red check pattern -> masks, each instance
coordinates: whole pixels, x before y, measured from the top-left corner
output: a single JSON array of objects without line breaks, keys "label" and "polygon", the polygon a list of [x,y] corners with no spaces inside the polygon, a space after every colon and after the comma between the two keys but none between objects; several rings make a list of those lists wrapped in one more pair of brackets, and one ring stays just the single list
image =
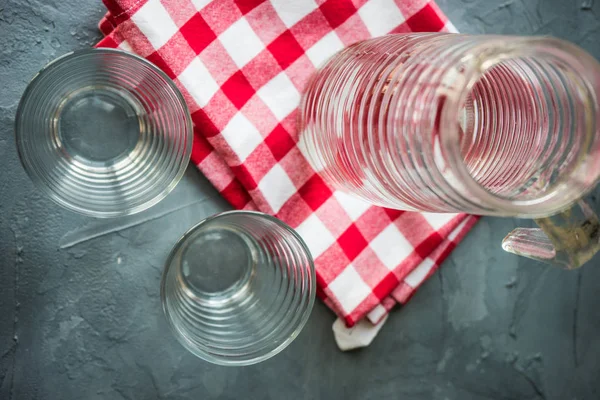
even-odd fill
[{"label": "red check pattern", "polygon": [[315,260],[320,297],[350,326],[366,316],[374,323],[380,320],[395,303],[405,303],[418,286],[429,276],[476,221],[474,217],[463,215],[439,215],[397,211],[374,207],[330,188],[305,160],[299,147],[296,126],[297,108],[305,82],[321,63],[337,51],[357,41],[392,32],[431,31],[453,31],[452,26],[434,3],[428,0],[103,0],[109,11],[99,27],[106,36],[97,46],[115,47],[134,52],[156,64],[174,80],[186,99],[195,125],[195,134],[192,160],[229,202],[237,209],[256,209],[276,216],[297,230],[306,242]]}]

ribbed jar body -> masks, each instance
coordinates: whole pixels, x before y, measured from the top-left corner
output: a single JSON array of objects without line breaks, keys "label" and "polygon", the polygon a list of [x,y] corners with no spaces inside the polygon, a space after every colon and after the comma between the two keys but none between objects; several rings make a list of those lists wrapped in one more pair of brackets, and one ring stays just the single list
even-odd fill
[{"label": "ribbed jar body", "polygon": [[600,66],[591,56],[575,46],[556,39],[440,34],[398,34],[367,40],[350,46],[328,60],[309,82],[301,107],[301,146],[312,165],[335,187],[353,193],[374,204],[392,208],[433,212],[467,212],[476,214],[537,216],[550,214],[564,208],[593,188],[600,174],[600,109],[597,101],[600,90]]}]

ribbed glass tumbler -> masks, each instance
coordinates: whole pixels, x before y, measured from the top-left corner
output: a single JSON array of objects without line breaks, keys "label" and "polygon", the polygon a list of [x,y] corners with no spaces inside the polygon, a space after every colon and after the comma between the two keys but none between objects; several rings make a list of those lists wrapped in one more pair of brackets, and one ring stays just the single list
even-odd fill
[{"label": "ribbed glass tumbler", "polygon": [[35,76],[28,86],[18,107],[15,130],[18,150],[23,166],[35,184],[60,205],[75,211],[96,217],[113,217],[131,214],[144,210],[164,198],[182,177],[190,157],[192,142],[192,123],[185,101],[169,77],[149,62],[132,54],[112,49],[90,49],[67,54],[50,63]]},{"label": "ribbed glass tumbler", "polygon": [[196,356],[213,363],[223,365],[249,365],[268,359],[282,350],[298,335],[308,318],[314,302],[316,286],[314,265],[307,247],[295,231],[276,218],[258,212],[231,211],[205,219],[186,233],[175,246],[167,261],[161,284],[161,296],[164,313],[177,339]]}]

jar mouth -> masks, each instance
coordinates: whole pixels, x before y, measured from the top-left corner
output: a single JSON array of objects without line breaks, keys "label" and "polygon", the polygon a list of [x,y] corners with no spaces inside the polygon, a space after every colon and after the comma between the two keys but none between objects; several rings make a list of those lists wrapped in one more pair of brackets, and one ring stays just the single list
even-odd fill
[{"label": "jar mouth", "polygon": [[478,214],[538,217],[554,214],[568,207],[592,189],[600,177],[600,128],[600,112],[597,96],[600,91],[600,65],[594,58],[575,46],[558,39],[548,38],[515,38],[499,37],[494,41],[487,38],[484,45],[476,44],[446,76],[454,83],[441,105],[440,146],[441,155],[446,165],[442,173],[462,197],[468,200]]}]

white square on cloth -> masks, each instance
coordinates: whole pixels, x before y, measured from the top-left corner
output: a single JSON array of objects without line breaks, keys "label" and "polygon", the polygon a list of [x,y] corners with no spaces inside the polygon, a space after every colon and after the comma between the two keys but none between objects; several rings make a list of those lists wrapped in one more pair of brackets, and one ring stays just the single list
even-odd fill
[{"label": "white square on cloth", "polygon": [[[168,13],[159,0],[148,0],[136,13],[132,15],[131,19],[148,39],[154,48],[158,49],[165,44],[177,33],[178,29]],[[155,22],[160,20],[160,25]]]}]

